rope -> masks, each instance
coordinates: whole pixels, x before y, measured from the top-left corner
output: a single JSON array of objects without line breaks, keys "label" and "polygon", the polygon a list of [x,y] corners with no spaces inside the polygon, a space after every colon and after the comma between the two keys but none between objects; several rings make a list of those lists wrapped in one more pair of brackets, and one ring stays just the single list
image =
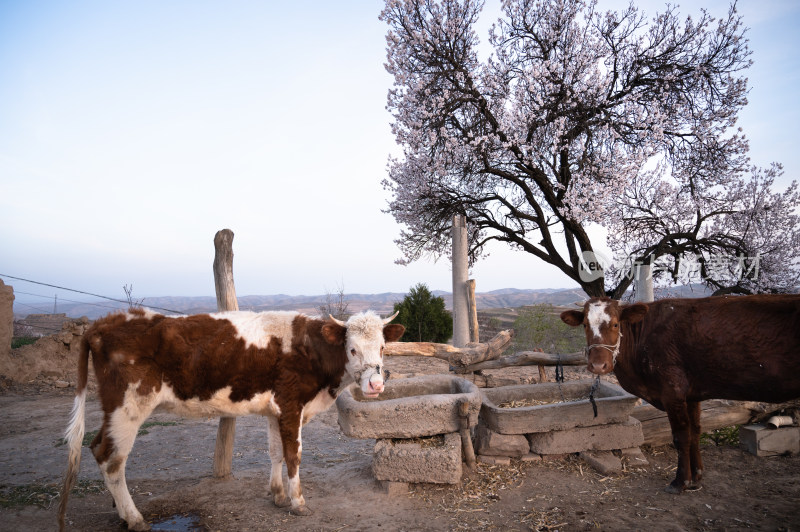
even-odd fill
[{"label": "rope", "polygon": [[590,390],[589,399],[593,409],[594,417],[598,417],[598,412],[597,405],[595,400],[594,395],[598,388],[600,383],[600,375],[597,375],[595,381],[592,386]]}]

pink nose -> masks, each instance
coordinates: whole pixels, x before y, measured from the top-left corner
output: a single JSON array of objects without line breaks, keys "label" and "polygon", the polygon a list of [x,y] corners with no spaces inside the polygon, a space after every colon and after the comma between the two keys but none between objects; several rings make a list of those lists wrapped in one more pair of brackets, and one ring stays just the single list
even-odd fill
[{"label": "pink nose", "polygon": [[368,387],[369,391],[373,393],[382,393],[384,390],[384,384],[382,380],[380,381],[376,381],[370,380]]},{"label": "pink nose", "polygon": [[608,373],[610,370],[607,362],[589,362],[587,369],[591,372],[595,374],[602,375]]}]

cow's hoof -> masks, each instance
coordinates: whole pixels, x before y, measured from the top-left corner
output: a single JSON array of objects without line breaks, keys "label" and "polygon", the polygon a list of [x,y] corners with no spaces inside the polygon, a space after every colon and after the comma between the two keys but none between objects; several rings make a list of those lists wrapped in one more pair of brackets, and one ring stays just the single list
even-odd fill
[{"label": "cow's hoof", "polygon": [[673,484],[670,484],[666,486],[664,491],[667,493],[674,494],[680,494],[684,491],[684,487],[681,485],[677,486]]},{"label": "cow's hoof", "polygon": [[291,505],[291,501],[289,498],[284,495],[277,495],[273,496],[273,501],[275,505],[275,506],[283,508]]},{"label": "cow's hoof", "polygon": [[290,512],[291,514],[299,516],[308,516],[313,514],[313,512],[308,508],[304,505],[302,506],[296,507],[291,509]]},{"label": "cow's hoof", "polygon": [[142,520],[135,523],[128,525],[128,530],[140,532],[151,531],[151,527],[146,521]]}]

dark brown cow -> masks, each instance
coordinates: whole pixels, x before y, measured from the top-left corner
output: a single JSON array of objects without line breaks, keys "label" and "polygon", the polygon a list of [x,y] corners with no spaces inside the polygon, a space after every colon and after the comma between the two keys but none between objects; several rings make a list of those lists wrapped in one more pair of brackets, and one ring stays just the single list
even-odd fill
[{"label": "dark brown cow", "polygon": [[[383,390],[383,351],[385,342],[398,340],[404,331],[403,325],[387,323],[396,316],[384,320],[372,312],[356,314],[345,323],[337,320],[325,321],[293,312],[234,312],[183,317],[168,317],[141,310],[133,310],[99,319],[84,334],[81,347],[77,393],[66,437],[69,444],[69,462],[59,509],[59,527],[63,530],[68,494],[77,477],[84,429],[84,416],[90,351],[104,414],[102,427],[90,445],[119,513],[131,530],[146,530],[150,528],[134,504],[125,481],[125,464],[140,426],[158,405],[189,416],[234,416],[258,414],[268,417],[271,470],[270,487],[276,506],[291,506],[291,512],[300,515],[310,513],[305,504],[298,474],[302,448],[301,426],[317,413],[328,408],[344,388],[356,382],[366,396],[375,397]],[[284,459],[287,466],[289,497],[285,492],[281,476]]]},{"label": "dark brown cow", "polygon": [[609,298],[593,298],[586,303],[583,311],[565,311],[560,318],[571,326],[583,325],[586,333],[589,371],[601,375],[613,371],[624,389],[667,413],[678,455],[677,476],[665,490],[676,494],[701,482],[703,468],[699,449],[700,427],[700,402],[711,398],[773,402],[783,402],[800,397],[800,295],[755,295],[750,296],[692,299],[668,299],[646,304],[623,305]]}]

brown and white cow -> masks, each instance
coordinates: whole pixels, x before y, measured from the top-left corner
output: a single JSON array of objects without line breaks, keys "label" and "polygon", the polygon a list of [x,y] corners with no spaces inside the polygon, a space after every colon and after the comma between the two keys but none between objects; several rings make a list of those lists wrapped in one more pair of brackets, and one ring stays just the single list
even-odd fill
[{"label": "brown and white cow", "polygon": [[608,298],[594,298],[585,303],[583,311],[565,311],[560,318],[571,326],[584,325],[587,340],[588,370],[601,376],[613,371],[624,389],[667,413],[678,455],[678,466],[675,478],[666,490],[673,494],[698,485],[704,473],[699,448],[700,428],[700,402],[711,398],[771,402],[783,402],[800,397],[800,295],[755,295],[749,296],[659,300],[653,303],[624,305]]},{"label": "brown and white cow", "polygon": [[[89,353],[91,355],[104,415],[103,425],[90,445],[119,513],[132,531],[150,529],[134,504],[125,482],[125,464],[140,426],[158,405],[188,416],[235,416],[258,414],[268,417],[271,470],[270,489],[276,506],[291,506],[292,514],[308,514],[298,476],[302,449],[301,426],[317,413],[328,408],[344,388],[355,382],[366,396],[374,397],[383,391],[383,352],[385,342],[398,340],[405,330],[401,324],[388,324],[396,315],[384,320],[372,312],[358,313],[345,322],[319,319],[292,312],[234,312],[176,317],[168,317],[139,309],[110,315],[95,322],[83,336],[79,361],[77,394],[66,436],[69,446],[69,461],[59,508],[59,527],[63,530],[67,498],[77,476],[83,436]],[[288,499],[281,479],[284,459],[288,468]]]}]

